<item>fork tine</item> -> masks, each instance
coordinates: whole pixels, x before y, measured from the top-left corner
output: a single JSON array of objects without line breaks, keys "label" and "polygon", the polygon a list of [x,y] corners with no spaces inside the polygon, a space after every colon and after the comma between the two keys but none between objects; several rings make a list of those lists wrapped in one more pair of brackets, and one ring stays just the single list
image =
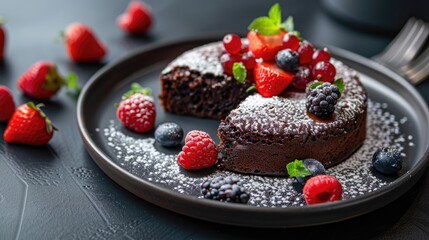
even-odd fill
[{"label": "fork tine", "polygon": [[400,71],[415,85],[421,82],[429,77],[429,48],[427,48],[419,57],[407,64],[400,68]]},{"label": "fork tine", "polygon": [[429,26],[423,21],[419,19],[410,18],[397,36],[392,41],[383,51],[383,52],[373,58],[373,59],[390,67],[395,69],[401,67],[411,61],[419,52],[422,47],[425,43],[429,36]]}]

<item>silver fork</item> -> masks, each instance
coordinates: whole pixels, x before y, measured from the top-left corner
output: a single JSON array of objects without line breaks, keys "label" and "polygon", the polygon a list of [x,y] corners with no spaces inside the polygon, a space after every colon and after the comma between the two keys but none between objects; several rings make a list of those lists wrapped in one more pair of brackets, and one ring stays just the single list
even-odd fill
[{"label": "silver fork", "polygon": [[424,21],[414,18],[410,18],[404,26],[399,33],[385,49],[380,54],[373,57],[375,60],[394,68],[400,67],[412,60],[417,54],[422,46],[423,46],[429,35],[429,27]]},{"label": "silver fork", "polygon": [[416,84],[428,77],[429,59],[429,50],[424,51],[422,54],[419,54],[424,46],[429,37],[429,24],[419,19],[414,18],[410,18],[392,42],[379,54],[373,57],[374,60],[398,72],[409,79],[414,84]]}]

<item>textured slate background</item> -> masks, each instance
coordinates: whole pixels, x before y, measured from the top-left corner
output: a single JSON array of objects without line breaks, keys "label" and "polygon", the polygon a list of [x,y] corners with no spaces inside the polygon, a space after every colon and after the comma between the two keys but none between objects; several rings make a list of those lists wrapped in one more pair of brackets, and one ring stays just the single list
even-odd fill
[{"label": "textured slate background", "polygon": [[[267,238],[275,235],[290,238],[328,237],[332,239],[429,239],[429,195],[427,191],[429,180],[428,173],[407,193],[392,204],[369,214],[339,223],[320,226],[291,229],[255,229],[230,226],[201,221],[173,213],[146,202],[129,193],[109,179],[95,164],[86,151],[76,124],[76,100],[62,92],[46,105],[45,111],[60,129],[48,146],[39,148],[17,145],[8,145],[0,138],[0,239],[216,239],[239,238]],[[7,18],[6,28],[8,36],[6,61],[0,67],[0,84],[9,86],[13,90],[17,105],[31,100],[18,92],[15,85],[17,79],[33,62],[44,59],[57,63],[62,73],[74,72],[78,74],[82,85],[104,64],[151,42],[169,40],[199,34],[218,32],[223,33],[233,32],[244,34],[247,26],[254,17],[264,15],[275,1],[244,1],[148,0],[155,16],[155,26],[148,36],[131,38],[122,33],[116,26],[115,19],[125,8],[128,2],[123,0],[111,1],[99,0],[85,1],[47,0],[29,1],[1,0],[0,5],[0,14]],[[370,57],[381,51],[394,37],[340,23],[325,12],[320,1],[289,0],[280,2],[285,15],[294,15],[297,29],[309,40],[315,43],[333,45]],[[68,61],[62,44],[54,41],[61,30],[74,21],[81,21],[91,26],[110,50],[105,62],[99,64],[79,65]],[[425,83],[417,87],[425,99],[429,102],[429,84]],[[4,131],[6,124],[0,123],[0,134]]]}]

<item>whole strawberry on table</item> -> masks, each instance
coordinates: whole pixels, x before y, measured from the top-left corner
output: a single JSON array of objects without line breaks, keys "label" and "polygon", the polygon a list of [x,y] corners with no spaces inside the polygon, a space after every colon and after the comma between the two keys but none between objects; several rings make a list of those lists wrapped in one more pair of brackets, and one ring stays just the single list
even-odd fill
[{"label": "whole strawberry on table", "polygon": [[30,67],[19,79],[17,83],[17,87],[26,95],[32,98],[43,101],[51,99],[63,86],[74,91],[78,94],[80,91],[80,87],[78,84],[78,80],[76,75],[72,73],[68,74],[66,79],[59,74],[57,67],[55,64],[49,61],[38,61],[30,66]]},{"label": "whole strawberry on table", "polygon": [[4,138],[5,142],[10,143],[17,143],[29,145],[39,146],[47,144],[53,136],[55,130],[58,130],[51,121],[40,108],[44,105],[40,104],[36,105],[32,102],[29,102],[18,107],[9,121],[6,129],[4,133]]}]

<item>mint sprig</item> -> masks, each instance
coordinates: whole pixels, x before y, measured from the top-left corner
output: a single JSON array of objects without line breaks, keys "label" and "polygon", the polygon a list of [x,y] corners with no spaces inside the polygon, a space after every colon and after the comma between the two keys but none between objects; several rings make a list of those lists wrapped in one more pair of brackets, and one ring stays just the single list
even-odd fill
[{"label": "mint sprig", "polygon": [[131,86],[131,90],[130,90],[123,95],[122,98],[123,100],[128,98],[134,94],[136,93],[140,93],[145,95],[150,96],[152,95],[152,90],[149,88],[143,88],[140,84],[136,83],[132,83]]},{"label": "mint sprig", "polygon": [[245,83],[244,82],[246,79],[247,75],[247,71],[243,63],[241,62],[235,62],[233,65],[233,75],[236,80],[241,83]]},{"label": "mint sprig", "polygon": [[255,31],[259,34],[264,35],[274,35],[279,34],[280,30],[284,30],[292,33],[299,36],[299,32],[295,31],[293,17],[289,16],[283,23],[282,21],[282,17],[280,5],[277,3],[271,7],[269,11],[268,16],[264,16],[254,19],[248,27],[248,30]]},{"label": "mint sprig", "polygon": [[311,174],[311,172],[305,168],[305,167],[302,160],[295,159],[294,161],[287,164],[286,169],[287,167],[287,172],[290,177],[303,177],[310,176]]}]

